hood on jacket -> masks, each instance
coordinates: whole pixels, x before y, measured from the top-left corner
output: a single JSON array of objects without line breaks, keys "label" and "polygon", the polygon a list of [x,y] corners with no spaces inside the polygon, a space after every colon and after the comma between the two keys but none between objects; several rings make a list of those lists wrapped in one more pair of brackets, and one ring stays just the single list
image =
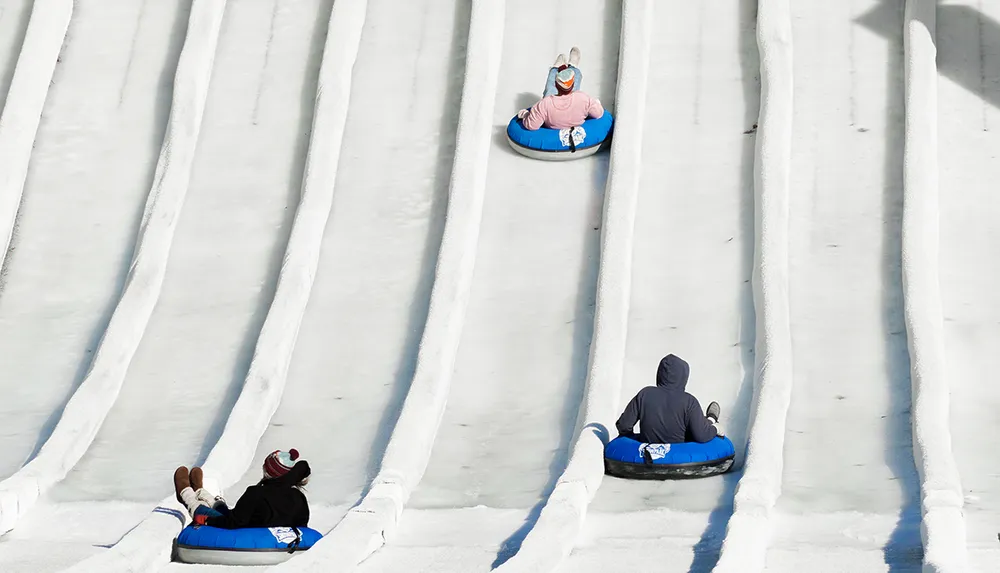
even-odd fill
[{"label": "hood on jacket", "polygon": [[688,380],[690,369],[689,364],[682,359],[670,353],[660,361],[657,372],[656,381],[657,386],[665,389],[679,391],[684,391]]},{"label": "hood on jacket", "polygon": [[303,460],[298,460],[287,473],[282,476],[275,478],[264,479],[260,481],[261,485],[284,487],[292,487],[297,485],[311,474],[311,470],[307,461]]}]

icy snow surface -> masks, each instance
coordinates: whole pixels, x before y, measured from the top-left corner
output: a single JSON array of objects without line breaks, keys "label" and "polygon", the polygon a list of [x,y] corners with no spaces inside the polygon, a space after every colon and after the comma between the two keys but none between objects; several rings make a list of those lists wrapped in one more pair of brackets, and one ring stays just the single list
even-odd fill
[{"label": "icy snow surface", "polygon": [[903,108],[902,28],[903,2],[862,1],[813,5],[792,2],[795,92],[791,180],[789,268],[793,366],[795,378],[787,424],[784,484],[777,506],[782,516],[776,524],[774,546],[798,543],[802,529],[796,516],[808,514],[827,516],[813,519],[819,546],[858,547],[868,550],[864,570],[895,570],[904,565],[920,566],[919,485],[912,454],[909,365],[902,306],[901,251]]},{"label": "icy snow surface", "polygon": [[92,354],[114,309],[133,249],[136,232],[153,175],[169,111],[172,79],[186,26],[187,4],[161,5],[154,2],[144,14],[133,2],[78,2],[45,105],[9,255],[4,263],[0,316],[0,348],[4,415],[0,417],[0,475],[7,478],[39,448],[58,418],[61,407],[89,368]]},{"label": "icy snow surface", "polygon": [[[313,291],[298,338],[282,402],[258,448],[257,460],[275,449],[297,448],[313,467],[309,499],[346,508],[356,502],[376,468],[409,384],[427,307],[442,227],[452,156],[468,16],[467,10],[430,1],[399,4],[370,1],[354,74],[351,105],[334,193],[334,199]],[[255,463],[232,492],[234,497],[261,478],[259,464]],[[382,90],[387,81],[413,96],[403,105],[392,105],[392,90]],[[396,18],[411,22],[413,26],[392,27]]]},{"label": "icy snow surface", "polygon": [[[546,37],[547,21],[561,13],[555,4],[545,8],[547,16],[506,29],[495,112],[495,146],[491,149],[484,212],[471,298],[459,349],[449,401],[425,476],[410,500],[411,507],[435,508],[483,505],[496,508],[526,508],[538,501],[562,468],[581,396],[591,332],[601,209],[608,155],[563,164],[525,161],[506,145],[504,130],[511,115],[537,98],[544,84],[546,69],[559,52],[566,52],[579,39],[584,89],[612,107],[616,73],[620,4],[591,1],[580,3],[581,14],[596,10],[610,22],[566,12],[558,16],[574,34],[562,32]],[[508,0],[505,7],[508,21],[533,3]]]},{"label": "icy snow surface", "polygon": [[[904,107],[903,0],[791,1],[794,94],[788,242],[793,384],[785,436],[783,479],[765,571],[918,571],[922,565],[920,487],[912,440],[910,356],[903,313],[902,250]],[[512,152],[503,135],[510,116],[539,97],[547,68],[558,53],[581,46],[584,88],[614,112],[623,2],[618,0],[508,1],[484,209],[471,293],[447,404],[426,473],[410,499],[395,536],[359,567],[360,572],[486,572],[516,552],[565,466],[587,377],[609,154],[561,164],[528,160]],[[57,572],[113,545],[170,491],[172,468],[202,462],[218,439],[240,391],[272,296],[299,198],[332,0],[235,0],[227,4],[189,187],[176,229],[162,291],[114,406],[84,458],[0,542],[0,571]],[[280,405],[261,439],[252,467],[226,494],[233,501],[259,477],[259,459],[274,449],[298,448],[315,468],[308,490],[316,528],[331,529],[363,494],[377,470],[412,380],[440,246],[452,170],[470,15],[470,2],[368,0],[335,189],[318,268]],[[14,233],[0,276],[0,480],[35,456],[85,374],[121,293],[167,123],[177,61],[187,30],[191,0],[78,0],[42,114]],[[756,313],[750,283],[754,260],[754,166],[760,91],[756,0],[656,3],[644,125],[621,405],[653,380],[658,359],[672,351],[692,363],[690,390],[703,404],[720,401],[725,429],[744,458],[753,394]],[[1000,333],[999,263],[1000,93],[1000,7],[987,0],[941,0],[938,9],[938,158],[940,162],[940,278],[952,445],[963,488],[970,565],[983,572],[999,569],[1000,471],[995,442]],[[654,561],[670,571],[710,571],[719,557],[741,469],[724,477],[684,482],[632,482],[606,477],[589,507],[582,534],[560,571],[580,573],[643,569]],[[33,4],[25,0],[0,0],[0,107],[4,104]],[[234,569],[170,564],[168,572],[214,572]]]},{"label": "icy snow surface", "polygon": [[23,42],[31,12],[32,4],[29,0],[5,0],[0,6],[0,49],[0,110],[3,107],[21,48]]},{"label": "icy snow surface", "polygon": [[955,455],[964,491],[970,565],[981,571],[995,570],[1000,562],[1000,547],[997,543],[997,525],[1000,521],[1000,460],[989,453],[997,448],[993,439],[998,424],[995,376],[1000,363],[997,343],[1000,339],[1000,301],[995,282],[1000,273],[996,247],[1000,244],[1000,201],[994,189],[1000,170],[1000,5],[989,2],[966,0],[943,2],[938,9],[938,83],[941,237],[940,266],[946,357],[951,387],[951,428]]}]

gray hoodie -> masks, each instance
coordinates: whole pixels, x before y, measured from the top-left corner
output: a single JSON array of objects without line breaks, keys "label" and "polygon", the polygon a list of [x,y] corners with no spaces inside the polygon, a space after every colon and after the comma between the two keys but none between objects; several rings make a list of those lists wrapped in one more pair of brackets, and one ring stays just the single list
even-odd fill
[{"label": "gray hoodie", "polygon": [[[620,435],[626,435],[644,442],[657,443],[708,442],[717,436],[717,430],[706,417],[697,399],[685,391],[690,369],[688,363],[671,353],[661,360],[658,367],[655,387],[645,387],[631,400],[616,423]],[[640,432],[634,436],[633,429],[637,421],[640,425]]]}]

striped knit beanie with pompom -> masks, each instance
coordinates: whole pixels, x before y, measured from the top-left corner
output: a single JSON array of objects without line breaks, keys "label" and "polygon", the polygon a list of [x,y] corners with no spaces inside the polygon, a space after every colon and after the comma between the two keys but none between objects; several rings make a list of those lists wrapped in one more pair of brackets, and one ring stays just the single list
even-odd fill
[{"label": "striped knit beanie with pompom", "polygon": [[288,473],[299,458],[299,452],[294,448],[286,452],[276,450],[270,454],[264,459],[263,466],[263,471],[266,478],[271,479],[281,477]]},{"label": "striped knit beanie with pompom", "polygon": [[571,68],[563,66],[557,73],[555,81],[556,87],[559,94],[567,94],[572,92],[575,82],[576,76],[575,71]]}]

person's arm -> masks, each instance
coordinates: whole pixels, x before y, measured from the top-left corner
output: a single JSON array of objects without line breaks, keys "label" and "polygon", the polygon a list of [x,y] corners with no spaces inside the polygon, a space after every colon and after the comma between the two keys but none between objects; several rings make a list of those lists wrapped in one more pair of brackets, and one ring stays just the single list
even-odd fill
[{"label": "person's arm", "polygon": [[697,399],[692,396],[688,402],[687,421],[687,432],[695,442],[702,443],[709,442],[717,436],[717,429],[704,414]]},{"label": "person's arm", "polygon": [[532,131],[537,130],[542,127],[546,118],[546,114],[543,109],[543,100],[538,102],[530,108],[527,115],[523,120],[524,129]]},{"label": "person's arm", "polygon": [[230,512],[219,517],[212,517],[208,519],[206,525],[227,529],[236,529],[249,527],[260,500],[260,488],[256,487],[249,487],[246,491],[239,499],[236,505]]},{"label": "person's arm", "polygon": [[591,118],[597,119],[602,117],[605,111],[600,101],[596,98],[591,97],[591,99],[588,111],[588,117]]},{"label": "person's arm", "polygon": [[616,427],[619,433],[619,436],[632,434],[636,423],[638,422],[640,414],[640,394],[637,394],[628,404],[616,423]]}]

